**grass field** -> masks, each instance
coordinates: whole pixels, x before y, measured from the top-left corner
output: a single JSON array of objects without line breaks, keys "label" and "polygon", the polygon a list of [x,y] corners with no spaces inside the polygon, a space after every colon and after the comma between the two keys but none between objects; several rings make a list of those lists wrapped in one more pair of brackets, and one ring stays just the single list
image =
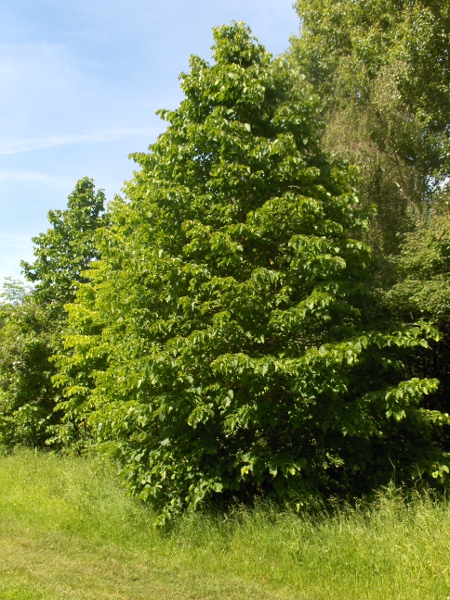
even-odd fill
[{"label": "grass field", "polygon": [[125,495],[108,465],[94,459],[60,458],[53,455],[20,451],[13,455],[0,457],[0,600],[126,600],[266,600],[429,600],[446,600],[450,595],[450,503],[418,497],[407,505],[393,491],[382,494],[372,505],[353,510],[347,508],[333,515],[310,518],[263,508],[251,511],[239,511],[226,518],[193,515],[185,517],[169,535],[153,528],[150,511]]}]

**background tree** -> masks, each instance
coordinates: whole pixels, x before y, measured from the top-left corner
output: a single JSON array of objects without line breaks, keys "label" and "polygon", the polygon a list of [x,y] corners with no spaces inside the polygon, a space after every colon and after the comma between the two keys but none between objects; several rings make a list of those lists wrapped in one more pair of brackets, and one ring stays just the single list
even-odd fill
[{"label": "background tree", "polygon": [[401,234],[413,228],[416,215],[426,208],[431,199],[437,199],[447,185],[449,173],[450,71],[450,8],[448,3],[437,0],[413,0],[409,2],[394,0],[369,0],[364,2],[321,0],[297,0],[297,8],[302,24],[300,38],[293,40],[291,54],[300,72],[304,74],[323,101],[323,119],[326,124],[324,139],[325,148],[359,166],[360,176],[357,185],[363,205],[377,204],[378,213],[372,222],[369,241],[379,256],[398,252]]},{"label": "background tree", "polygon": [[33,239],[36,259],[34,263],[22,263],[26,278],[36,285],[30,290],[13,285],[6,286],[6,293],[1,309],[2,319],[0,333],[0,443],[11,446],[18,443],[36,446],[43,445],[49,436],[49,427],[57,423],[60,417],[53,412],[58,395],[51,378],[57,373],[51,358],[56,351],[61,352],[61,337],[67,321],[64,305],[74,299],[78,284],[87,280],[84,273],[98,256],[94,240],[96,230],[105,224],[103,191],[96,192],[92,180],[85,178],[78,182],[69,198],[66,211],[50,211],[48,217],[52,227]]},{"label": "background tree", "polygon": [[[370,275],[370,252],[356,237],[365,223],[347,171],[341,164],[330,162],[320,148],[316,99],[307,83],[296,87],[284,63],[272,58],[241,23],[214,29],[213,64],[192,56],[189,73],[181,76],[185,98],[176,111],[161,111],[169,126],[147,153],[134,156],[141,168],[127,188],[128,203],[119,202],[112,208],[110,225],[103,233],[100,248],[102,259],[91,268],[90,283],[80,285],[76,302],[69,307],[70,318],[65,340],[67,351],[58,359],[66,420],[88,427],[95,442],[118,457],[131,489],[166,515],[204,501],[250,500],[256,494],[291,502],[310,493],[361,493],[389,480],[395,467],[398,476],[409,481],[415,468],[438,475],[447,469],[445,455],[430,437],[440,412],[430,413],[420,407],[421,396],[436,388],[435,380],[403,379],[402,369],[408,353],[434,335],[430,327],[414,325],[392,329]],[[88,379],[79,377],[79,365],[91,366]]]},{"label": "background tree", "polygon": [[[422,351],[408,367],[416,375],[438,377],[441,382],[438,392],[430,397],[428,405],[449,412],[448,338],[449,332],[445,306],[448,299],[448,264],[445,246],[448,235],[450,86],[450,3],[433,0],[389,1],[369,0],[364,2],[319,0],[311,1],[297,0],[297,8],[302,21],[301,36],[292,42],[291,57],[297,69],[302,72],[323,100],[322,118],[326,125],[322,142],[334,155],[348,159],[359,167],[358,190],[363,205],[376,204],[378,213],[372,220],[368,239],[384,269],[379,272],[387,289],[397,282],[389,298],[401,320],[410,321],[419,316],[438,325],[442,332],[442,341],[432,344],[432,351]],[[395,269],[388,254],[401,254]]]},{"label": "background tree", "polygon": [[73,300],[80,283],[87,281],[84,274],[98,257],[95,241],[95,234],[98,228],[104,226],[106,217],[104,213],[105,199],[103,190],[96,191],[93,180],[85,178],[76,183],[74,190],[68,198],[67,208],[63,210],[50,210],[48,216],[51,228],[33,239],[35,260],[32,264],[22,260],[22,266],[26,279],[35,284],[33,293],[40,302],[53,307],[60,317],[64,315],[64,305]]}]

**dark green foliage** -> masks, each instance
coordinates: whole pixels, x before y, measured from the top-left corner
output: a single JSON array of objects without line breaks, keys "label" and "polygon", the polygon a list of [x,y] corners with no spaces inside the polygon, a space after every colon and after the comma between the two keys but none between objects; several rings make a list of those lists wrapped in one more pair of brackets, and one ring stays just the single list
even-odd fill
[{"label": "dark green foliage", "polygon": [[[448,368],[448,263],[445,249],[449,217],[440,209],[448,196],[449,169],[450,71],[450,4],[436,0],[413,0],[406,2],[394,0],[368,0],[364,2],[319,0],[297,0],[297,8],[302,21],[301,37],[293,41],[291,56],[294,65],[313,86],[323,102],[322,119],[325,124],[323,143],[335,156],[346,158],[359,167],[358,190],[363,205],[377,204],[377,215],[372,219],[368,239],[377,257],[384,283],[389,286],[398,281],[388,297],[401,322],[411,322],[420,317],[437,325],[442,333],[442,339],[414,353],[405,365],[405,375],[438,378],[440,382],[439,390],[430,396],[424,406],[448,413],[450,384]],[[441,442],[449,449],[448,429],[444,428],[436,432]],[[390,268],[388,253],[401,254],[395,268]]]},{"label": "dark green foliage", "polygon": [[[396,261],[397,282],[389,292],[389,297],[398,310],[400,318],[405,321],[422,318],[435,324],[443,334],[440,343],[432,345],[432,352],[426,351],[420,353],[410,367],[416,373],[439,378],[440,384],[439,391],[430,397],[430,406],[450,414],[450,261],[450,219],[447,207],[429,214],[418,223],[416,230],[407,236],[402,246],[400,255]],[[450,428],[447,432],[447,445],[450,450]]]},{"label": "dark green foliage", "polygon": [[415,468],[439,476],[447,460],[430,438],[436,414],[420,409],[421,397],[436,388],[435,380],[403,378],[404,361],[410,352],[437,334],[425,324],[391,328],[370,276],[371,259],[367,247],[356,239],[365,224],[346,169],[329,161],[320,149],[316,100],[307,84],[295,87],[284,62],[273,60],[241,23],[215,29],[214,66],[193,56],[190,73],[181,76],[185,98],[176,111],[161,111],[169,126],[147,153],[134,156],[141,168],[127,188],[128,203],[116,202],[99,248],[103,258],[90,269],[91,283],[81,285],[76,302],[69,307],[70,317],[65,343],[67,349],[58,359],[60,384],[64,392],[65,429],[88,431],[93,441],[119,458],[131,490],[154,504],[163,516],[206,501],[251,500],[255,494],[295,503],[309,494],[359,494],[389,480],[394,469],[399,477],[409,481]]}]

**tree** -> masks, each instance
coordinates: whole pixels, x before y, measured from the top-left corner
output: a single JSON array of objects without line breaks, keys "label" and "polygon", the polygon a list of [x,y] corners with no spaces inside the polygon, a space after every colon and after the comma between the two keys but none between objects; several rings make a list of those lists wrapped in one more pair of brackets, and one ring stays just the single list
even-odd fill
[{"label": "tree", "polygon": [[3,303],[0,309],[2,317],[0,331],[0,443],[10,446],[20,443],[40,447],[48,440],[51,428],[61,417],[53,412],[59,395],[52,382],[56,369],[51,357],[57,352],[62,353],[61,338],[67,320],[64,305],[74,299],[76,289],[81,282],[87,281],[86,272],[92,262],[98,256],[94,241],[95,231],[106,223],[103,213],[104,197],[102,190],[96,193],[92,180],[85,178],[78,182],[68,200],[67,210],[50,211],[48,215],[52,228],[33,239],[36,259],[34,263],[22,263],[26,278],[36,285],[29,291],[19,285],[7,285]]},{"label": "tree", "polygon": [[92,266],[89,283],[80,285],[76,302],[69,307],[69,326],[65,336],[66,353],[58,359],[66,422],[87,428],[96,444],[119,459],[131,490],[155,505],[163,518],[186,507],[209,501],[251,500],[257,494],[294,502],[310,494],[361,493],[391,478],[393,465],[399,476],[409,480],[415,467],[434,473],[447,459],[430,438],[434,420],[419,407],[423,395],[436,388],[435,380],[402,379],[403,361],[410,351],[434,335],[432,328],[416,324],[393,329],[370,274],[370,251],[356,236],[365,223],[352,189],[350,173],[339,162],[330,162],[320,148],[316,98],[307,84],[296,88],[283,60],[273,60],[241,22],[214,29],[213,64],[192,56],[189,73],[181,76],[185,98],[177,110],[159,112],[169,125],[148,153],[133,156],[141,167],[126,190],[128,202],[118,202],[111,208],[111,221],[100,242],[101,260]]},{"label": "tree", "polygon": [[87,281],[85,273],[90,267],[92,262],[99,257],[94,240],[97,229],[105,225],[106,219],[104,214],[105,198],[103,190],[95,191],[94,181],[88,178],[77,181],[74,190],[68,198],[67,208],[63,210],[52,210],[47,213],[51,228],[33,239],[35,260],[32,264],[22,260],[22,266],[26,279],[35,284],[34,293],[40,302],[53,306],[62,317],[64,304],[73,300],[77,289],[80,283]]},{"label": "tree", "polygon": [[379,257],[398,252],[402,234],[414,228],[415,217],[447,186],[449,171],[450,67],[449,41],[450,37],[450,9],[448,3],[437,0],[412,0],[407,2],[395,0],[369,0],[364,2],[321,0],[297,0],[297,9],[302,22],[301,36],[293,42],[291,55],[299,71],[305,75],[323,101],[323,119],[326,124],[324,143],[335,155],[346,158],[361,168],[358,187],[363,205],[377,204],[378,214],[373,220],[369,240]]}]

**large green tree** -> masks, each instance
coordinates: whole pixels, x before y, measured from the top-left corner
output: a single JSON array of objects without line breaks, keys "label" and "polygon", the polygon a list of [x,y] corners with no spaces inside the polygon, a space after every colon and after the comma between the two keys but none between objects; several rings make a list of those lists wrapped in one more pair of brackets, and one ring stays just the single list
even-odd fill
[{"label": "large green tree", "polygon": [[384,282],[395,286],[388,295],[401,319],[408,321],[421,317],[437,325],[442,333],[442,341],[432,344],[432,350],[422,351],[407,365],[410,373],[440,378],[439,391],[430,397],[428,405],[449,412],[450,377],[448,370],[449,348],[448,293],[449,265],[447,258],[449,227],[448,205],[450,165],[449,158],[450,88],[450,4],[439,0],[367,0],[363,2],[318,0],[313,1],[297,0],[297,8],[302,21],[301,36],[293,42],[292,55],[299,70],[303,72],[323,101],[322,117],[326,125],[323,143],[336,155],[347,158],[360,167],[358,186],[363,204],[376,203],[379,214],[373,219],[369,239],[386,264],[386,253],[400,254]]},{"label": "large green tree", "polygon": [[58,379],[64,393],[65,423],[89,431],[93,441],[119,458],[131,489],[166,515],[206,500],[249,500],[256,494],[293,501],[311,493],[361,493],[389,480],[394,470],[407,481],[416,468],[437,475],[448,460],[431,438],[434,415],[420,409],[422,396],[437,386],[435,380],[402,379],[403,358],[434,332],[419,324],[393,328],[370,278],[370,250],[356,239],[365,223],[346,168],[330,161],[320,149],[316,99],[307,83],[296,87],[283,61],[273,60],[242,23],[214,30],[213,64],[192,56],[190,72],[181,76],[185,98],[175,111],[160,111],[169,126],[147,153],[134,156],[141,168],[127,188],[127,202],[118,202],[111,208],[111,222],[100,243],[102,259],[91,268],[91,283],[81,284],[76,302],[69,307],[70,318]]}]

